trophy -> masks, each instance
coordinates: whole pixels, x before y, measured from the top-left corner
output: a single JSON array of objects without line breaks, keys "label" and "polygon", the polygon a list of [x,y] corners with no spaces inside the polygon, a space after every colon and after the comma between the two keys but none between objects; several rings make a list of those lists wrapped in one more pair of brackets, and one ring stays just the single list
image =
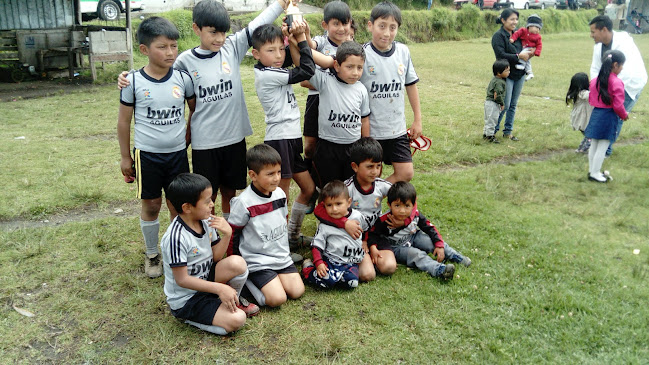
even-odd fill
[{"label": "trophy", "polygon": [[289,3],[286,9],[286,21],[285,21],[289,29],[290,29],[291,25],[293,21],[302,21],[303,17],[302,13],[297,6],[293,4],[293,0],[289,0]]}]

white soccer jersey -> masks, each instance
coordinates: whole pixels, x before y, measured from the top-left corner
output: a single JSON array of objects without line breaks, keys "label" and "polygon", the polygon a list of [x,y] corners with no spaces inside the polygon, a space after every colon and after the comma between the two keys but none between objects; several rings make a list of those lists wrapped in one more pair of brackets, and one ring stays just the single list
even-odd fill
[{"label": "white soccer jersey", "polygon": [[[365,254],[362,247],[362,238],[354,239],[346,232],[344,228],[339,228],[324,224],[319,224],[318,228],[312,242],[312,247],[316,247],[322,251],[327,260],[335,264],[357,264],[361,262]],[[358,220],[361,224],[363,231],[370,229],[360,212],[353,209],[347,217],[350,220]]]},{"label": "white soccer jersey", "polygon": [[178,215],[168,227],[161,241],[161,247],[165,280],[164,289],[169,306],[174,310],[182,308],[185,304],[197,291],[181,287],[177,284],[173,275],[172,268],[186,266],[188,275],[202,279],[207,280],[213,261],[212,246],[217,244],[221,240],[215,228],[210,228],[207,220],[201,221],[204,233],[200,234],[192,230]]},{"label": "white soccer jersey", "polygon": [[352,208],[359,211],[363,215],[368,227],[372,227],[381,214],[382,201],[387,195],[388,191],[392,185],[391,183],[380,178],[374,180],[372,187],[369,191],[365,191],[361,188],[354,175],[345,181],[345,185],[347,186],[352,202]]},{"label": "white soccer jersey", "polygon": [[282,189],[277,188],[268,196],[262,195],[251,183],[238,197],[231,199],[231,209],[228,221],[234,231],[233,252],[242,256],[248,265],[249,272],[254,272],[265,269],[279,270],[289,266],[292,262],[289,249],[287,230],[287,217],[288,213],[286,197]]},{"label": "white soccer jersey", "polygon": [[188,71],[194,82],[196,97],[196,108],[191,120],[191,145],[194,150],[203,150],[217,148],[231,145],[237,143],[253,133],[246,106],[244,93],[240,75],[240,64],[251,46],[249,42],[251,34],[258,26],[270,23],[282,13],[282,7],[275,2],[249,23],[248,27],[234,34],[227,37],[224,44],[218,52],[214,53],[196,48],[185,51],[177,57],[174,67]]},{"label": "white soccer jersey", "polygon": [[[327,35],[319,35],[321,36],[316,36],[311,39],[317,44],[315,50],[327,56],[335,56],[337,51],[338,45],[329,39]],[[318,95],[319,93],[318,91],[309,89],[308,95]],[[321,69],[320,66],[317,66],[317,69]],[[325,68],[323,71],[328,72]]]},{"label": "white soccer jersey", "polygon": [[315,70],[315,65],[307,42],[300,42],[300,66],[290,69],[283,68],[265,67],[260,63],[254,66],[255,78],[255,87],[258,98],[264,110],[266,127],[265,141],[301,138],[302,134],[300,120],[301,116],[292,85],[301,81],[310,79]]},{"label": "white soccer jersey", "polygon": [[318,135],[320,139],[339,144],[350,144],[361,138],[361,118],[371,115],[367,90],[360,82],[349,84],[341,80],[336,75],[317,70],[309,82],[320,92],[318,124]]},{"label": "white soccer jersey", "polygon": [[194,90],[192,81],[187,72],[170,69],[166,76],[159,80],[151,77],[142,69],[126,76],[130,84],[120,91],[120,102],[124,105],[134,107],[134,147],[143,151],[155,153],[168,153],[175,152],[185,149],[186,120],[184,115],[185,107],[185,100],[194,98]]},{"label": "white soccer jersey", "polygon": [[378,140],[393,139],[402,135],[406,134],[405,102],[406,86],[414,84],[419,80],[414,68],[407,46],[394,41],[392,47],[388,52],[381,52],[370,43],[364,45],[366,57],[361,80],[369,93],[371,114],[370,119],[370,136]]}]

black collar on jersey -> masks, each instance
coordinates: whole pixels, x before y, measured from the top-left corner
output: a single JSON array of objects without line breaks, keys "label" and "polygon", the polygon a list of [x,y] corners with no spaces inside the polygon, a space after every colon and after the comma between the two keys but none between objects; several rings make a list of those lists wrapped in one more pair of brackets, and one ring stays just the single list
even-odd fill
[{"label": "black collar on jersey", "polygon": [[259,60],[254,66],[254,68],[262,70],[263,69],[267,67],[265,66],[264,66]]},{"label": "black collar on jersey", "polygon": [[268,195],[264,194],[257,189],[254,185],[254,183],[251,183],[251,189],[259,196],[265,198],[271,198],[272,194],[272,192],[269,194]]},{"label": "black collar on jersey", "polygon": [[340,46],[334,42],[331,39],[327,34],[327,39],[329,43],[337,48],[338,47]]},{"label": "black collar on jersey", "polygon": [[196,51],[197,48],[198,50],[198,47],[194,47],[196,48],[191,49],[192,54],[196,57],[201,59],[205,59],[212,58],[219,52],[212,52],[208,54],[201,54]]},{"label": "black collar on jersey", "polygon": [[356,175],[353,175],[353,182],[357,190],[363,195],[368,195],[374,192],[375,187],[375,183],[373,180],[371,188],[368,190],[367,191],[362,188],[356,177]]},{"label": "black collar on jersey", "polygon": [[381,51],[375,47],[373,43],[370,43],[371,46],[374,51],[379,55],[383,57],[389,57],[394,54],[394,53],[396,49],[396,41],[395,43],[393,40],[391,49],[387,51]]},{"label": "black collar on jersey", "polygon": [[345,214],[345,218],[349,218],[350,217],[352,213],[352,208],[350,207],[352,206],[348,207],[348,211],[346,215]]},{"label": "black collar on jersey", "polygon": [[171,77],[173,73],[173,68],[169,68],[169,70],[167,74],[162,78],[158,80],[153,77],[149,75],[144,71],[144,67],[139,70],[143,77],[150,81],[150,82],[157,83],[162,83],[168,81]]},{"label": "black collar on jersey", "polygon": [[198,238],[202,238],[207,230],[203,224],[203,222],[201,219],[200,223],[203,228],[203,233],[200,233],[200,234],[196,232],[184,222],[180,216],[177,216],[177,220],[193,235]]}]

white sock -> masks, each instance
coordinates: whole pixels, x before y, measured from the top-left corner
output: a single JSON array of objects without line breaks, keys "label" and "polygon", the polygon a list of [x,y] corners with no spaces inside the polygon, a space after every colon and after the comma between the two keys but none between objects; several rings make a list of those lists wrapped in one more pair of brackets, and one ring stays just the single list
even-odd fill
[{"label": "white sock", "polygon": [[295,239],[299,238],[300,233],[303,222],[308,206],[304,204],[294,201],[292,206],[291,215],[288,223],[288,227],[289,239]]},{"label": "white sock", "polygon": [[246,282],[248,275],[248,270],[246,269],[244,273],[234,277],[227,282],[227,284],[236,290],[238,295],[240,295],[243,288]]},{"label": "white sock", "polygon": [[209,325],[207,325],[188,320],[185,320],[185,323],[196,327],[204,331],[212,333],[218,335],[227,335],[227,333],[225,329],[219,326]]},{"label": "white sock", "polygon": [[[609,140],[599,139],[595,149],[593,160],[593,170],[590,174],[594,177],[598,177],[602,176],[601,169],[603,162],[605,158],[605,154],[607,149],[610,144]],[[591,147],[592,149],[592,144]]]},{"label": "white sock", "polygon": [[140,224],[142,233],[144,238],[146,249],[146,256],[152,257],[159,254],[158,245],[158,238],[160,225],[158,219],[151,221],[145,221],[140,218]]},{"label": "white sock", "polygon": [[259,305],[260,306],[265,306],[265,297],[261,290],[256,287],[250,280],[247,280],[245,284],[248,289],[251,293]]}]

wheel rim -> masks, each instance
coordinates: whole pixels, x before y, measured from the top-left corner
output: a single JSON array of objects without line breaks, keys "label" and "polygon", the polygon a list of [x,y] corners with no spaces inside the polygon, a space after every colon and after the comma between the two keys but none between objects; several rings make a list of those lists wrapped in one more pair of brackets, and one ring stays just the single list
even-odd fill
[{"label": "wheel rim", "polygon": [[113,20],[118,18],[118,14],[117,10],[114,5],[115,4],[107,3],[104,6],[104,13],[107,19]]}]

